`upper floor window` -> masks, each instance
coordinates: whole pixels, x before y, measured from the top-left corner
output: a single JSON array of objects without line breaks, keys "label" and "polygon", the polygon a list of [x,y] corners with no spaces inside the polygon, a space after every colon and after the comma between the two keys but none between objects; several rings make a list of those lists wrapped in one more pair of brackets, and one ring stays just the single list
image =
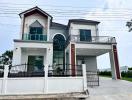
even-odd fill
[{"label": "upper floor window", "polygon": [[30,25],[30,34],[43,34],[43,26],[36,20],[35,22]]},{"label": "upper floor window", "polygon": [[91,41],[91,30],[81,29],[80,30],[80,41]]}]

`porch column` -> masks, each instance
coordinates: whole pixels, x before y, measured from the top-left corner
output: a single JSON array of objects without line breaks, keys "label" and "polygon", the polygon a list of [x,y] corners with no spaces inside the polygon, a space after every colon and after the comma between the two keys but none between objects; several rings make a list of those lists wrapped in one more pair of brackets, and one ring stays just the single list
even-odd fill
[{"label": "porch column", "polygon": [[52,65],[53,61],[53,47],[50,47],[46,49],[46,63],[45,64],[49,66],[50,65]]},{"label": "porch column", "polygon": [[15,47],[13,53],[13,61],[12,65],[17,65],[21,64],[21,48],[19,47]]},{"label": "porch column", "polygon": [[70,56],[71,60],[70,62],[71,64],[71,70],[72,68],[71,73],[73,77],[74,75],[75,77],[76,73],[75,63],[76,65],[75,60],[76,59],[75,56],[76,58],[75,53],[75,44],[71,44]]},{"label": "porch column", "polygon": [[110,57],[111,68],[112,74],[112,79],[120,79],[121,77],[119,66],[118,56],[117,52],[117,48],[116,45],[112,45],[112,49],[109,53]]}]

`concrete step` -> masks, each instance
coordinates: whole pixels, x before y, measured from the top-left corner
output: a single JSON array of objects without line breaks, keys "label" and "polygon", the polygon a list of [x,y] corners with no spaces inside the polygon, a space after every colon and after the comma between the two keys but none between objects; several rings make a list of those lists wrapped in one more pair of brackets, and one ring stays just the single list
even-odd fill
[{"label": "concrete step", "polygon": [[27,95],[2,95],[0,96],[0,100],[82,100],[88,97],[88,95],[84,93],[69,93],[65,94],[41,94]]}]

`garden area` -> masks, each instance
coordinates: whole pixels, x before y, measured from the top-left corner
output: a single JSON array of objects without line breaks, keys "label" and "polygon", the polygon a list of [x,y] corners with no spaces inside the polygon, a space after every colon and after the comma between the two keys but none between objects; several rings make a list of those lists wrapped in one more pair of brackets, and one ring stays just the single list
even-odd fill
[{"label": "garden area", "polygon": [[[130,70],[126,71],[128,72],[124,71],[121,72],[122,80],[124,80],[132,82],[132,70]],[[105,77],[112,77],[111,72],[112,71],[100,71],[99,74],[100,76]]]}]

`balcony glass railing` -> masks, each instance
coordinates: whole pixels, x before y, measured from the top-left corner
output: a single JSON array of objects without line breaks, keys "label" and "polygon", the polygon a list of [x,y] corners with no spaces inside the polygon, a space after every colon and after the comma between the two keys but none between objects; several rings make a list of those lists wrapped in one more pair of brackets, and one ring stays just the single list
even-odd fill
[{"label": "balcony glass railing", "polygon": [[84,42],[97,43],[116,43],[116,41],[115,37],[103,36],[95,36],[85,37],[81,37],[80,39],[80,35],[72,35],[68,37],[70,38],[69,39],[70,41],[79,42]]},{"label": "balcony glass railing", "polygon": [[47,41],[47,35],[41,34],[23,34],[22,39],[25,40],[29,40],[42,41]]}]

